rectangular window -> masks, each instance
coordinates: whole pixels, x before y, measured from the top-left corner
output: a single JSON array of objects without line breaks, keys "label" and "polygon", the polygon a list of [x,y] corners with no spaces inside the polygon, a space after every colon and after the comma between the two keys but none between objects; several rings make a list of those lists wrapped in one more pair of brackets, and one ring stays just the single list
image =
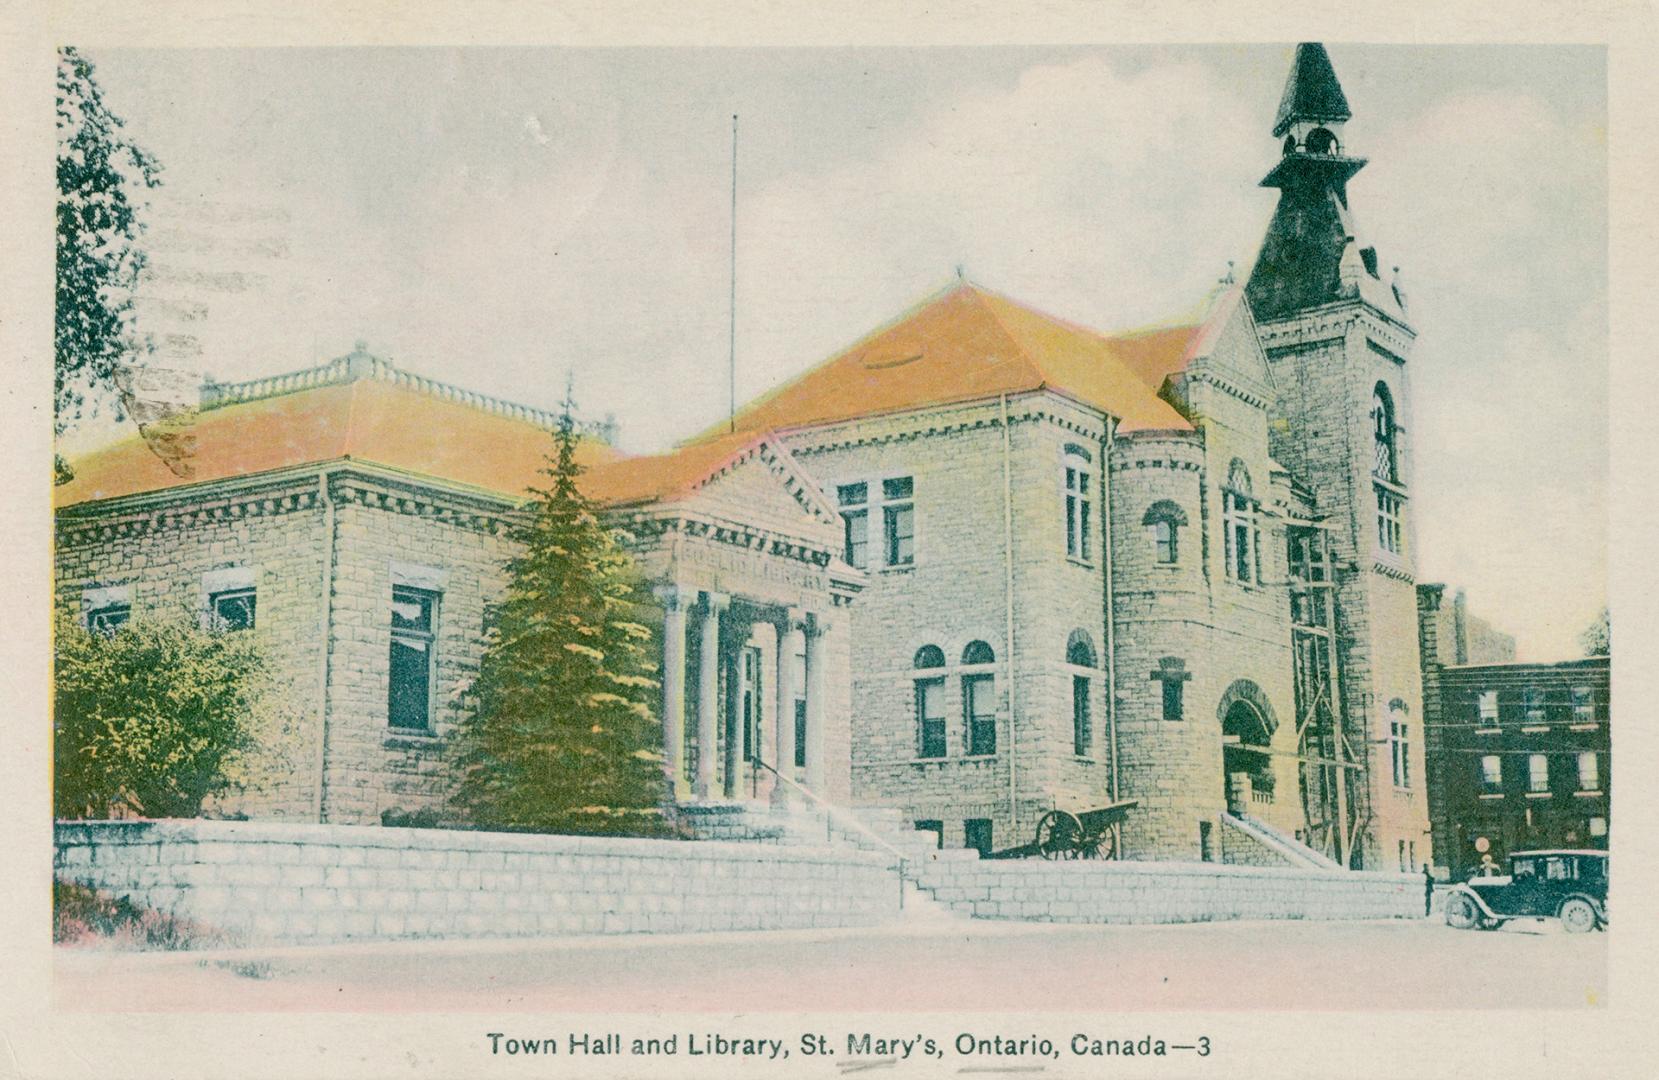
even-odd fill
[{"label": "rectangular window", "polygon": [[996,753],[996,739],[994,689],[994,676],[990,674],[964,676],[962,680],[964,717],[966,721],[969,755],[987,755]]},{"label": "rectangular window", "polygon": [[1090,679],[1086,676],[1074,675],[1072,681],[1073,716],[1074,728],[1074,754],[1085,758],[1092,750],[1092,728],[1090,710]]},{"label": "rectangular window", "polygon": [[923,758],[944,758],[947,753],[944,702],[945,682],[943,678],[917,680],[915,694],[919,744],[919,756]]},{"label": "rectangular window", "polygon": [[1544,690],[1537,688],[1528,688],[1523,691],[1523,699],[1525,722],[1529,724],[1543,724],[1547,722]]},{"label": "rectangular window", "polygon": [[1214,855],[1212,847],[1212,822],[1202,819],[1198,824],[1199,828],[1199,844],[1201,861],[1206,862],[1213,861]]},{"label": "rectangular window", "polygon": [[1184,682],[1178,678],[1165,678],[1162,682],[1162,718],[1167,721],[1179,721],[1183,719],[1183,690]]},{"label": "rectangular window", "polygon": [[1599,785],[1599,772],[1597,755],[1593,752],[1581,752],[1577,759],[1580,791],[1591,792],[1600,790]]},{"label": "rectangular window", "polygon": [[1390,553],[1399,554],[1403,552],[1403,539],[1402,516],[1403,501],[1399,495],[1379,485],[1375,489],[1377,512],[1378,543],[1381,548]]},{"label": "rectangular window", "polygon": [[931,832],[936,836],[936,848],[943,848],[943,821],[936,819],[922,819],[914,821],[914,829],[919,832]]},{"label": "rectangular window", "polygon": [[1529,791],[1533,793],[1545,793],[1549,791],[1549,773],[1547,756],[1543,754],[1531,754],[1528,759],[1529,775]]},{"label": "rectangular window", "polygon": [[883,510],[886,562],[888,566],[905,566],[914,564],[915,553],[914,548],[915,528],[914,524],[913,477],[886,478],[882,483],[884,504]]},{"label": "rectangular window", "polygon": [[1410,789],[1409,758],[1409,724],[1399,721],[1390,721],[1390,740],[1393,782],[1395,787],[1401,789]]},{"label": "rectangular window", "polygon": [[1409,868],[1407,860],[1406,841],[1398,840],[1398,863],[1400,872],[1407,872]]},{"label": "rectangular window", "polygon": [[251,588],[229,590],[213,594],[209,600],[209,608],[213,627],[218,630],[231,631],[254,629],[256,618],[256,590]]},{"label": "rectangular window", "polygon": [[398,586],[393,588],[392,597],[390,663],[388,698],[388,718],[391,727],[408,730],[431,730],[432,720],[435,634],[438,594],[430,591]]},{"label": "rectangular window", "polygon": [[1502,764],[1500,755],[1483,755],[1480,759],[1481,781],[1482,792],[1486,794],[1500,794],[1502,790]]},{"label": "rectangular window", "polygon": [[1571,687],[1571,699],[1572,719],[1575,724],[1585,724],[1595,722],[1595,714],[1593,690],[1589,687]]},{"label": "rectangular window", "polygon": [[1496,690],[1486,690],[1481,692],[1478,697],[1478,709],[1479,719],[1483,726],[1496,725],[1499,720],[1498,694]]},{"label": "rectangular window", "polygon": [[106,636],[112,635],[130,620],[131,614],[130,602],[121,601],[109,603],[88,610],[86,614],[86,626],[89,631]]},{"label": "rectangular window", "polygon": [[852,567],[863,568],[867,567],[869,531],[868,484],[863,482],[838,486],[838,499],[844,526],[845,559]]},{"label": "rectangular window", "polygon": [[987,855],[993,850],[992,841],[992,823],[990,819],[969,819],[964,822],[965,848],[976,850],[983,856]]},{"label": "rectangular window", "polygon": [[1066,534],[1067,556],[1087,562],[1091,556],[1091,519],[1092,503],[1089,487],[1091,473],[1075,464],[1068,464],[1064,469]]}]

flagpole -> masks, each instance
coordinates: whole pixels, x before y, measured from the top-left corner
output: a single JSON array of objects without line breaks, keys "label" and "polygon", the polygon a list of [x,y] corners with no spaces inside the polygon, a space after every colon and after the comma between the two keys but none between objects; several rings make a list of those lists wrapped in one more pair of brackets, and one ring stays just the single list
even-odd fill
[{"label": "flagpole", "polygon": [[729,321],[729,432],[735,432],[736,391],[735,368],[735,298],[736,274],[737,178],[738,117],[735,113],[732,118],[731,193],[730,238]]}]

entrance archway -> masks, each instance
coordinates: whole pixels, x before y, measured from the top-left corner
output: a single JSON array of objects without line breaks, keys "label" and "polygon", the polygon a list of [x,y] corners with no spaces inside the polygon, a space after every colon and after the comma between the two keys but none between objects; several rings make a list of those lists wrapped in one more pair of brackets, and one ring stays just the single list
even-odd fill
[{"label": "entrance archway", "polygon": [[1222,783],[1224,799],[1232,800],[1232,776],[1242,773],[1250,780],[1251,802],[1272,802],[1274,797],[1275,777],[1271,754],[1272,737],[1278,725],[1277,718],[1264,692],[1250,680],[1238,680],[1231,685],[1220,701],[1217,712],[1221,724],[1223,751]]}]

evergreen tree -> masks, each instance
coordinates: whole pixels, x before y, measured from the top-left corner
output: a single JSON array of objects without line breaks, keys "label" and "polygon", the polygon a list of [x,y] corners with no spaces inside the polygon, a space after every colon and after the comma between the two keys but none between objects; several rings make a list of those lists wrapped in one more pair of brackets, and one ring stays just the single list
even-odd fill
[{"label": "evergreen tree", "polygon": [[1580,633],[1579,642],[1586,657],[1607,656],[1610,652],[1610,621],[1608,608],[1604,607],[1597,620]]},{"label": "evergreen tree", "polygon": [[456,764],[460,774],[455,804],[468,821],[483,828],[584,833],[654,833],[662,831],[661,729],[652,704],[658,684],[651,606],[618,534],[601,522],[592,504],[579,491],[574,405],[568,392],[545,474],[551,485],[534,490],[523,519],[511,533],[521,552],[508,563],[510,581],[474,685],[475,710],[460,734]]}]

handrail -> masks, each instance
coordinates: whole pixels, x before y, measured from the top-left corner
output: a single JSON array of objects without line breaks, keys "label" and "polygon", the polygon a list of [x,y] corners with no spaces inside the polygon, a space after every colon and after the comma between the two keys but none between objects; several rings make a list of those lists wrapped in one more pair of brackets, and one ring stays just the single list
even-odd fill
[{"label": "handrail", "polygon": [[827,822],[839,823],[843,827],[868,839],[896,859],[900,888],[900,908],[904,908],[904,888],[908,863],[907,857],[897,848],[856,818],[783,774],[757,756],[754,763],[758,765],[825,814]]}]

